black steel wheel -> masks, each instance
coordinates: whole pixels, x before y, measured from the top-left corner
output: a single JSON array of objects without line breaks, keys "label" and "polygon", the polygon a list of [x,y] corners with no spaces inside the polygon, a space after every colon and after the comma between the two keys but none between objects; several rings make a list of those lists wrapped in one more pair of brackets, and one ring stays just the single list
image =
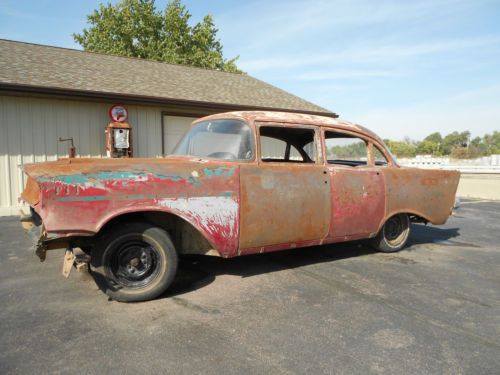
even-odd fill
[{"label": "black steel wheel", "polygon": [[378,234],[371,241],[371,245],[376,249],[383,252],[395,252],[401,250],[406,245],[410,232],[410,223],[408,215],[401,213],[402,214],[397,214],[389,218],[385,223]]},{"label": "black steel wheel", "polygon": [[168,233],[162,229],[147,223],[126,223],[122,227],[113,229],[101,235],[91,255],[91,271],[97,284],[108,296],[117,301],[128,302],[149,300],[157,297],[165,291],[171,283],[177,270],[177,254]]}]

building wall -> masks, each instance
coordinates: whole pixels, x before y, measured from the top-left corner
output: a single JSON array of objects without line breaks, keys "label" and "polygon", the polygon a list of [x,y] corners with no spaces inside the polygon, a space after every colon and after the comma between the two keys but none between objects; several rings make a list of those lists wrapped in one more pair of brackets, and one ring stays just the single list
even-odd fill
[{"label": "building wall", "polygon": [[[58,142],[59,137],[74,137],[78,157],[105,157],[105,127],[109,121],[108,110],[112,103],[17,96],[0,95],[0,215],[18,214],[19,210],[18,197],[25,183],[25,177],[18,166],[28,163],[47,161],[67,156],[68,146],[66,142]],[[180,112],[174,108],[169,108],[141,105],[126,105],[129,112],[129,122],[133,127],[133,137],[134,157],[153,157],[161,155],[161,118],[164,111]],[[166,146],[176,142],[166,138]],[[165,121],[165,127],[169,126],[173,121]],[[174,133],[179,131],[178,126]]]}]

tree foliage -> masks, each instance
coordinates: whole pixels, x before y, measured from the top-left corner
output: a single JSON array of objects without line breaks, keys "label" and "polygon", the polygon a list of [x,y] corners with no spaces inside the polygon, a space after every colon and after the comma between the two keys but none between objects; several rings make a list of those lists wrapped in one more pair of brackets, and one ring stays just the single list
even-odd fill
[{"label": "tree foliage", "polygon": [[431,134],[424,138],[424,141],[427,141],[432,143],[435,144],[441,143],[443,140],[442,136],[440,132],[435,132]]},{"label": "tree foliage", "polygon": [[443,137],[440,133],[436,132],[429,135],[419,142],[413,141],[407,138],[403,141],[399,141],[385,140],[392,153],[398,157],[412,157],[418,155],[449,156],[453,158],[473,158],[495,154],[500,154],[500,131],[495,131],[491,134],[486,134],[482,137],[476,137],[470,140],[470,131],[459,132],[455,131]]},{"label": "tree foliage", "polygon": [[443,154],[448,155],[452,152],[454,148],[467,147],[470,137],[470,131],[465,131],[460,133],[456,131],[454,131],[443,138],[442,146]]},{"label": "tree foliage", "polygon": [[417,147],[414,142],[407,139],[403,141],[399,141],[385,140],[386,144],[394,155],[400,158],[410,157],[414,157],[416,154]]},{"label": "tree foliage", "polygon": [[73,34],[73,39],[87,51],[106,53],[122,56],[137,57],[172,63],[182,64],[233,72],[241,72],[235,64],[238,57],[231,59],[225,59],[223,55],[223,47],[217,36],[218,29],[216,28],[211,15],[207,15],[198,23],[193,26],[190,25],[191,14],[179,0],[170,1],[163,12],[156,9],[154,0],[123,0],[115,4],[102,4],[87,17],[89,28],[84,28],[82,32]]},{"label": "tree foliage", "polygon": [[353,160],[361,160],[367,157],[367,153],[366,146],[365,142],[359,141],[360,142],[355,142],[345,145],[337,145],[333,146],[328,149],[328,157],[332,159]]}]

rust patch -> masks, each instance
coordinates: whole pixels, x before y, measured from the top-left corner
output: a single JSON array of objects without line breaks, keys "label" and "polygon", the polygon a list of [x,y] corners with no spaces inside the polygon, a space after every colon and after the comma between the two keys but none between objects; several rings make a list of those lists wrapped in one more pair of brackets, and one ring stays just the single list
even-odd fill
[{"label": "rust patch", "polygon": [[325,174],[325,168],[320,165],[276,165],[267,164],[263,165],[241,165],[241,209],[240,214],[241,230],[240,245],[241,253],[255,252],[255,248],[284,244],[291,244],[314,240],[322,240],[328,233],[330,210],[330,190],[328,178]]},{"label": "rust patch", "polygon": [[455,202],[455,196],[460,176],[459,171],[432,170],[428,170],[413,168],[385,168],[380,170],[384,175],[386,186],[386,194],[387,198],[386,211],[386,219],[399,212],[413,213],[426,219],[433,224],[444,224],[451,213]]}]

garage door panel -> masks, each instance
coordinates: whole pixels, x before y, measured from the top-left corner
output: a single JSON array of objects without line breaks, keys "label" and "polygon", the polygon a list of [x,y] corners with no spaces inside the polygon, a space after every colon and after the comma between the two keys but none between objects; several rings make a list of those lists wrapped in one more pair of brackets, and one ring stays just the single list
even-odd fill
[{"label": "garage door panel", "polygon": [[196,118],[190,117],[173,116],[166,115],[164,118],[164,130],[165,152],[166,154],[170,154],[181,139],[184,135],[189,129],[191,124]]}]

